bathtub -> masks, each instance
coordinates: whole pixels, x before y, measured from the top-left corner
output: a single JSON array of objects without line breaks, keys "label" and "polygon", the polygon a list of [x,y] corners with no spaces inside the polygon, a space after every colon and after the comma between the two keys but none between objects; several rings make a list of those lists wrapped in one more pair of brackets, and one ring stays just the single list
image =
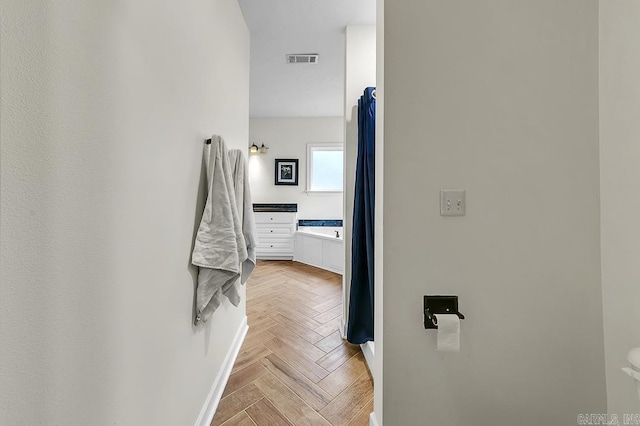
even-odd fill
[{"label": "bathtub", "polygon": [[[329,236],[329,237],[342,240],[343,236],[343,227],[311,226],[299,226],[298,232],[307,233],[322,236]],[[336,237],[336,232],[338,233],[339,237]]]},{"label": "bathtub", "polygon": [[[345,254],[342,227],[301,226],[295,233],[295,245],[294,260],[303,263],[334,272],[342,275],[344,270]],[[340,235],[336,238],[336,230]]]}]

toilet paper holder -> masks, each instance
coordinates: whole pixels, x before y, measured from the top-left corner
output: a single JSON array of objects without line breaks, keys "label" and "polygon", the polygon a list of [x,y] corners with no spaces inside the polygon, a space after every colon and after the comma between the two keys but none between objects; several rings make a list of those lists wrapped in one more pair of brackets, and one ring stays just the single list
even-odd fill
[{"label": "toilet paper holder", "polygon": [[438,327],[434,320],[433,314],[456,314],[461,320],[466,318],[463,314],[458,311],[458,296],[448,296],[438,295],[434,296],[424,295],[424,325],[425,329],[437,329]]}]

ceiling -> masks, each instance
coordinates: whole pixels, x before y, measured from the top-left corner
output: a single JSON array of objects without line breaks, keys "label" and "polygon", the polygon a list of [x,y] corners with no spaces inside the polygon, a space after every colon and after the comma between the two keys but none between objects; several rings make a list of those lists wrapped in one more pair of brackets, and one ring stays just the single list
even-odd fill
[{"label": "ceiling", "polygon": [[[347,25],[375,25],[376,0],[238,0],[251,34],[250,117],[334,117],[343,115],[344,60],[345,52],[344,30]],[[286,64],[284,55],[289,53],[316,53],[320,56],[317,64]]]}]

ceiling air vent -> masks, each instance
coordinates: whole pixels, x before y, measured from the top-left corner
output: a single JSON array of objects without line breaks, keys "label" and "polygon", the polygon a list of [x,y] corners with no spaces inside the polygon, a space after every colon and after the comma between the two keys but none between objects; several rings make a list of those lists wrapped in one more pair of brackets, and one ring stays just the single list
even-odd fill
[{"label": "ceiling air vent", "polygon": [[310,64],[318,64],[319,54],[286,54],[286,63],[291,64],[297,64],[301,63]]}]

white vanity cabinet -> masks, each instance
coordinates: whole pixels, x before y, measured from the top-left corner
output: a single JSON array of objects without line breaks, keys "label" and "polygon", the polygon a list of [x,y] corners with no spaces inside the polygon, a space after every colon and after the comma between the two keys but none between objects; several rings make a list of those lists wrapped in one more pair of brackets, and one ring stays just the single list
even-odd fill
[{"label": "white vanity cabinet", "polygon": [[296,212],[254,212],[258,242],[256,249],[256,255],[258,259],[288,260],[292,260],[294,255],[294,235],[296,228]]}]

